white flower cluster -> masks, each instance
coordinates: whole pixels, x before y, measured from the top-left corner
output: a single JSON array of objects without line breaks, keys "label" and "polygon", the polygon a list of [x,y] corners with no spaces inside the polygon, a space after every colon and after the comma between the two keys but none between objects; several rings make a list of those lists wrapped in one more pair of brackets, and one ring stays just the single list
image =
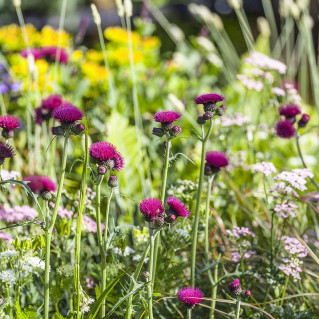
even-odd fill
[{"label": "white flower cluster", "polygon": [[254,170],[259,172],[265,175],[266,176],[270,175],[271,173],[275,173],[276,171],[276,169],[273,163],[271,162],[264,162],[264,161],[260,163],[257,163],[252,166]]},{"label": "white flower cluster", "polygon": [[239,113],[237,113],[232,116],[230,116],[224,115],[216,119],[214,123],[219,124],[223,127],[240,126],[242,126],[247,123],[250,122],[250,118],[249,117]]},{"label": "white flower cluster", "polygon": [[8,269],[0,272],[0,279],[3,283],[7,284],[10,288],[13,287],[16,282],[16,277],[14,271],[10,269]]},{"label": "white flower cluster", "polygon": [[134,254],[135,252],[135,250],[127,246],[126,246],[124,250],[124,252],[122,252],[122,249],[117,247],[113,248],[113,252],[118,255],[126,257],[130,255],[130,254]]}]

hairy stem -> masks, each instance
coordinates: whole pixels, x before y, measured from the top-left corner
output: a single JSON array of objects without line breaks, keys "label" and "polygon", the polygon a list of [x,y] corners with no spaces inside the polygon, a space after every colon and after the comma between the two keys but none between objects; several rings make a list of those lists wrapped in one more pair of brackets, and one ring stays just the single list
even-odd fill
[{"label": "hairy stem", "polygon": [[239,319],[240,318],[240,314],[241,300],[239,299],[237,299],[236,304],[236,319]]},{"label": "hairy stem", "polygon": [[149,280],[147,289],[148,299],[148,317],[149,319],[153,319],[153,297],[152,299],[153,291],[153,275],[154,255],[154,236],[152,226],[150,222],[149,234],[150,232],[150,252],[149,271]]}]

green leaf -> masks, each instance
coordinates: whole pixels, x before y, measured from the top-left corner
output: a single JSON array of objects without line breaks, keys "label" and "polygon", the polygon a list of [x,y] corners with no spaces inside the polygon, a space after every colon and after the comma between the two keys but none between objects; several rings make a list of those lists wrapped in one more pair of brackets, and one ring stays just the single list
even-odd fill
[{"label": "green leaf", "polygon": [[88,314],[88,319],[94,319],[97,315],[102,304],[104,300],[112,289],[125,274],[126,273],[121,273],[120,275],[116,277],[113,281],[110,282],[106,288],[101,294],[99,298],[92,306]]}]

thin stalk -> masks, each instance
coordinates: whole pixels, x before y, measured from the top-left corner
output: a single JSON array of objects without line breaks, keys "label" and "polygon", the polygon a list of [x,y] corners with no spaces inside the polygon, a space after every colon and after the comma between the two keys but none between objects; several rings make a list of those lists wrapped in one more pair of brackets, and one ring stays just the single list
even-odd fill
[{"label": "thin stalk", "polygon": [[[286,291],[289,281],[289,277],[288,275],[285,281],[285,283],[283,289],[281,298],[284,298],[285,296]],[[284,301],[285,300],[281,300],[280,305],[282,306]]]},{"label": "thin stalk", "polygon": [[[296,135],[296,142],[298,153],[304,167],[305,168],[307,168],[307,166],[304,160],[301,150],[299,141],[300,135],[298,132]],[[316,182],[314,178],[310,178],[313,184],[317,189],[318,190],[319,190],[319,186],[317,182]]]},{"label": "thin stalk", "polygon": [[[85,204],[86,188],[87,176],[88,158],[89,160],[88,151],[88,131],[86,128],[85,133],[85,156],[83,166],[81,182],[80,199],[78,209],[77,219],[76,234],[76,245],[75,268],[75,275],[76,283],[75,287],[76,291],[76,305],[77,319],[81,319],[80,308],[81,293],[80,276],[80,269],[81,247],[81,238],[82,218],[82,214],[84,210]],[[86,127],[87,129],[87,124]]]},{"label": "thin stalk", "polygon": [[273,46],[278,38],[278,32],[276,22],[271,0],[262,0],[262,4],[264,9],[265,15],[269,24],[271,32],[271,40]]},{"label": "thin stalk", "polygon": [[60,178],[54,210],[52,214],[51,222],[48,217],[46,222],[45,243],[45,268],[44,289],[44,319],[49,319],[49,313],[50,293],[49,289],[50,285],[50,253],[52,233],[56,219],[62,193],[67,159],[67,149],[69,137],[70,136],[66,135],[64,140],[64,144],[62,160],[61,167]]},{"label": "thin stalk", "polygon": [[110,104],[112,108],[116,109],[117,103],[117,94],[114,82],[113,74],[111,73],[108,61],[107,53],[105,47],[105,43],[102,31],[101,24],[97,24],[99,39],[103,55],[105,67],[107,74],[107,78],[110,91],[109,100],[109,104]]},{"label": "thin stalk", "polygon": [[191,258],[191,286],[195,286],[195,281],[196,259],[196,251],[198,231],[199,219],[200,209],[200,205],[202,192],[202,188],[204,177],[205,156],[206,154],[206,145],[209,137],[212,131],[213,125],[213,119],[211,119],[210,122],[208,130],[205,137],[203,133],[202,143],[201,158],[201,162],[199,180],[197,195],[196,202],[195,215],[195,219],[193,229],[192,247]]},{"label": "thin stalk", "polygon": [[[214,319],[215,309],[217,296],[218,280],[218,264],[214,266],[214,284],[212,288],[212,300],[211,304],[210,319]],[[219,262],[220,258],[221,258],[221,254],[220,253],[217,259],[217,262]]]},{"label": "thin stalk", "polygon": [[[171,147],[171,142],[169,136],[166,136],[166,140],[165,145],[166,146],[165,151],[163,174],[163,179],[161,191],[161,201],[164,205],[166,189],[168,172],[169,162],[169,155]],[[159,232],[155,240],[154,253],[154,259],[153,276],[154,281],[155,279],[157,261],[157,256],[159,247],[160,239],[160,232]]]},{"label": "thin stalk", "polygon": [[239,299],[237,299],[236,304],[236,319],[239,319],[240,318],[240,314],[241,300]]},{"label": "thin stalk", "polygon": [[251,51],[254,49],[254,41],[252,33],[246,16],[245,13],[242,8],[240,9],[235,9],[235,12],[245,40],[248,50]]},{"label": "thin stalk", "polygon": [[2,93],[0,91],[0,99],[1,111],[1,115],[3,115],[3,116],[7,114],[5,104]]},{"label": "thin stalk", "polygon": [[[102,262],[102,290],[100,291],[104,291],[106,287],[106,279],[107,275],[106,266],[106,261],[107,253],[106,248],[108,232],[108,220],[109,216],[110,208],[111,201],[114,190],[112,187],[110,193],[107,203],[106,211],[105,224],[105,228],[104,232],[103,245],[102,249],[104,250],[104,255],[103,253],[102,258],[104,259]],[[105,314],[106,302],[105,298],[102,305],[101,314],[101,318],[104,318]]]},{"label": "thin stalk", "polygon": [[56,56],[55,60],[54,75],[53,81],[55,82],[56,80],[58,68],[58,65],[60,61],[61,49],[61,44],[62,32],[64,27],[65,17],[66,12],[67,0],[63,0],[62,5],[59,23],[59,27],[58,32],[59,30],[58,37],[58,42]]},{"label": "thin stalk", "polygon": [[149,280],[147,288],[148,300],[148,317],[149,319],[153,319],[153,275],[154,255],[154,235],[151,223],[150,224],[149,232],[150,238],[150,251],[149,270]]},{"label": "thin stalk", "polygon": [[208,178],[207,189],[206,205],[205,214],[205,252],[206,266],[210,265],[209,264],[209,214],[210,210],[209,208],[211,193],[212,184],[214,179],[214,175]]},{"label": "thin stalk", "polygon": [[136,130],[138,149],[141,150],[142,165],[138,165],[137,168],[140,176],[142,188],[143,189],[143,193],[145,196],[148,192],[146,188],[146,184],[144,172],[144,160],[145,162],[144,155],[144,144],[142,139],[143,125],[141,115],[138,98],[137,87],[136,73],[134,63],[133,42],[132,37],[131,22],[130,18],[126,13],[126,22],[128,34],[128,43],[129,55],[132,86],[133,103],[134,109],[134,114]]},{"label": "thin stalk", "polygon": [[273,270],[274,256],[274,224],[275,212],[272,212],[271,221],[271,258],[270,263],[271,261],[271,270]]}]

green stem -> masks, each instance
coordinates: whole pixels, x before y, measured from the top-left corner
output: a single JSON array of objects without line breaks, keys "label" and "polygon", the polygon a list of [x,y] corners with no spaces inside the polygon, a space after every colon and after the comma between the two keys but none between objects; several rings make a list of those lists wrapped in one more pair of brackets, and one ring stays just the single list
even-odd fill
[{"label": "green stem", "polygon": [[[106,279],[107,275],[106,262],[107,253],[106,249],[108,232],[108,221],[111,201],[114,190],[112,187],[110,193],[108,200],[106,210],[105,225],[104,236],[101,249],[103,249],[104,253],[101,257],[102,257],[102,279],[101,292],[105,291],[106,285]],[[101,318],[104,318],[105,314],[106,302],[105,298],[102,305],[101,314]]]},{"label": "green stem", "polygon": [[[168,135],[166,140],[165,147],[166,145],[165,154],[165,159],[163,173],[163,179],[161,191],[161,201],[164,205],[166,189],[168,172],[169,162],[169,155],[171,146],[171,142],[169,137]],[[159,232],[155,240],[154,253],[154,259],[153,276],[153,280],[155,280],[156,268],[157,262],[157,258],[160,240],[160,234]]]},{"label": "green stem", "polygon": [[239,299],[237,299],[236,304],[236,319],[239,319],[240,318],[240,314],[241,300]]},{"label": "green stem", "polygon": [[[281,298],[284,298],[285,296],[286,291],[289,281],[289,276],[287,276],[283,290]],[[282,306],[284,301],[283,299],[280,304]]]},{"label": "green stem", "polygon": [[199,219],[200,207],[202,191],[202,188],[204,176],[205,159],[206,151],[206,147],[207,141],[211,133],[213,126],[213,120],[211,119],[210,121],[209,128],[206,135],[202,140],[201,161],[199,180],[197,195],[196,202],[195,215],[195,219],[193,229],[192,247],[191,258],[191,286],[195,286],[195,276],[196,264],[195,266],[196,260],[196,251],[198,231]]},{"label": "green stem", "polygon": [[51,243],[52,233],[56,219],[62,193],[67,159],[67,148],[68,144],[69,136],[65,136],[63,152],[61,167],[60,180],[58,188],[54,211],[53,211],[51,220],[49,223],[49,217],[47,212],[46,230],[45,235],[45,268],[44,289],[44,319],[49,319],[49,311],[50,293],[49,289],[50,281],[50,249]]},{"label": "green stem", "polygon": [[148,298],[148,319],[153,319],[153,293],[153,276],[154,256],[154,236],[152,226],[150,222],[149,234],[150,236],[150,251],[149,270],[149,280],[147,288]]},{"label": "green stem", "polygon": [[214,179],[214,175],[208,178],[207,189],[206,205],[205,214],[205,252],[206,266],[210,265],[209,264],[209,212],[210,212],[209,208],[211,193],[212,184]]},{"label": "green stem", "polygon": [[76,283],[75,287],[76,291],[76,297],[77,319],[81,319],[80,308],[81,293],[80,276],[80,269],[81,247],[81,240],[82,218],[82,214],[84,210],[85,205],[86,187],[87,174],[88,160],[89,159],[88,152],[88,132],[86,128],[85,133],[85,157],[83,165],[82,175],[81,182],[81,187],[80,200],[78,208],[77,224],[76,229],[76,253],[75,260],[76,258],[75,267],[75,277]]},{"label": "green stem", "polygon": [[[304,160],[301,150],[299,140],[300,136],[298,132],[296,135],[296,142],[298,153],[304,167],[305,168],[307,168],[307,166]],[[319,186],[317,182],[316,182],[314,178],[310,178],[313,184],[317,189],[318,190],[319,190]]]},{"label": "green stem", "polygon": [[[214,319],[215,310],[217,294],[218,282],[218,264],[216,264],[214,268],[214,284],[212,288],[212,300],[211,304],[210,319]],[[217,261],[218,263],[221,257],[221,254],[220,253],[217,259]]]},{"label": "green stem", "polygon": [[271,263],[271,271],[273,270],[274,258],[274,224],[275,212],[272,212],[271,221],[271,261],[270,259]]}]

